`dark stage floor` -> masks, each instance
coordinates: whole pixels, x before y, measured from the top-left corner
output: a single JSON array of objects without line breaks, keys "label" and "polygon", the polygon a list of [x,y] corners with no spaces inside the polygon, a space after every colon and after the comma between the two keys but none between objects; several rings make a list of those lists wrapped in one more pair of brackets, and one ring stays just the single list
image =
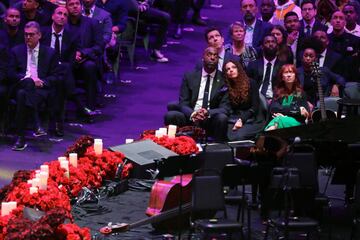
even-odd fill
[{"label": "dark stage floor", "polygon": [[[97,118],[94,124],[73,124],[66,121],[64,139],[60,141],[51,141],[46,137],[40,139],[28,138],[29,147],[21,152],[12,152],[11,147],[15,139],[11,136],[0,136],[0,187],[10,181],[13,172],[19,169],[31,169],[38,168],[43,162],[53,160],[62,155],[71,144],[80,136],[86,134],[103,140],[105,147],[117,145],[125,142],[126,138],[138,138],[142,131],[148,129],[156,129],[162,126],[167,102],[177,99],[180,84],[185,71],[193,69],[196,62],[201,58],[202,52],[206,45],[203,34],[205,28],[187,25],[188,29],[184,33],[183,39],[175,40],[169,37],[167,47],[163,49],[163,53],[171,60],[167,65],[150,61],[149,56],[140,46],[136,52],[136,67],[131,69],[127,61],[121,62],[119,79],[115,84],[106,86],[106,93],[116,95],[116,97],[104,98],[105,106],[102,110],[103,115]],[[132,222],[143,218],[148,199],[149,193],[129,191],[121,195],[107,200],[111,204],[120,204],[112,212],[99,216],[84,216],[78,222],[84,226],[90,226],[94,233],[102,226],[108,222]],[[223,3],[223,8],[205,8],[201,14],[209,18],[209,25],[217,26],[222,28],[226,37],[227,33],[227,26],[232,22],[240,19],[240,1],[230,0],[212,0],[213,4]],[[343,207],[344,201],[334,200],[333,219],[327,219],[333,229],[333,238],[338,240],[349,239],[351,221],[349,215],[350,210]],[[161,234],[152,232],[151,226],[145,226],[123,234],[111,237],[108,239],[163,239]],[[260,223],[257,211],[253,211],[253,219],[254,239],[261,239],[263,227]],[[336,197],[343,197],[343,186],[330,186],[328,193]],[[123,83],[119,80],[130,80],[132,83]],[[230,217],[234,217],[234,211],[231,211]],[[322,187],[325,179],[321,177]]]}]

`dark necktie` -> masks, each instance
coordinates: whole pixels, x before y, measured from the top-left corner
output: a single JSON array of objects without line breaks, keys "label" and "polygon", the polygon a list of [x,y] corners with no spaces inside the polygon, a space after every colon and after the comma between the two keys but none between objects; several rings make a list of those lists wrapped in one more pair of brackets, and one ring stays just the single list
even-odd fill
[{"label": "dark necktie", "polygon": [[309,25],[307,25],[305,29],[306,29],[305,32],[306,37],[310,37],[311,35],[311,26]]},{"label": "dark necktie", "polygon": [[268,89],[270,82],[270,76],[272,64],[270,63],[272,62],[268,62],[266,65],[266,70],[264,79],[261,90],[261,92],[266,98],[266,93]]},{"label": "dark necktie", "polygon": [[55,43],[54,47],[55,51],[59,58],[60,58],[61,54],[60,49],[60,41],[59,37],[60,39],[61,34],[53,33],[55,37]]},{"label": "dark necktie", "polygon": [[207,75],[207,79],[204,92],[203,99],[202,108],[203,108],[207,109],[208,107],[209,90],[210,88],[210,75]]}]

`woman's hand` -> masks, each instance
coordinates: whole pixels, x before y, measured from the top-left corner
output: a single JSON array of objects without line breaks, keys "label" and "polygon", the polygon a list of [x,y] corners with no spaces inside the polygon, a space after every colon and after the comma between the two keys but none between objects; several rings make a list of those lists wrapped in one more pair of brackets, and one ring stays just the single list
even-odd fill
[{"label": "woman's hand", "polygon": [[303,116],[307,119],[309,117],[309,113],[306,109],[305,107],[300,107],[300,112],[302,116]]},{"label": "woman's hand", "polygon": [[281,113],[273,113],[273,118],[281,116],[285,116]]},{"label": "woman's hand", "polygon": [[238,119],[234,126],[232,130],[235,130],[233,131],[240,129],[243,125],[242,120],[240,119]]}]

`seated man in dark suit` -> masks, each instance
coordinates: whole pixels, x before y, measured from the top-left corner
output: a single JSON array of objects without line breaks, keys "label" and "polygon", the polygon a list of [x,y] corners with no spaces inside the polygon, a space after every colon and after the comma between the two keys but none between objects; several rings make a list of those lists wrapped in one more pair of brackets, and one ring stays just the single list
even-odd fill
[{"label": "seated man in dark suit", "polygon": [[302,60],[302,67],[298,67],[298,74],[301,85],[307,97],[307,101],[311,103],[315,107],[319,98],[317,83],[317,78],[315,77],[320,77],[320,81],[324,97],[333,96],[339,97],[339,91],[345,87],[345,79],[339,75],[334,73],[324,66],[320,68],[321,76],[314,76],[312,66],[313,62],[317,61],[317,57],[316,46],[311,46],[312,43],[304,42],[304,48]]},{"label": "seated man in dark suit", "polygon": [[241,3],[241,10],[243,14],[244,23],[246,30],[245,40],[245,44],[251,46],[255,48],[259,48],[265,35],[270,32],[271,24],[262,21],[256,18],[257,12],[258,10],[257,5],[255,0],[242,0]]},{"label": "seated man in dark suit", "polygon": [[20,151],[26,148],[27,145],[25,141],[25,129],[28,117],[28,113],[32,112],[34,116],[35,130],[34,136],[39,136],[46,135],[46,132],[40,127],[40,123],[38,117],[38,106],[47,99],[52,83],[57,81],[59,76],[58,69],[58,59],[54,50],[39,43],[41,36],[40,27],[38,23],[34,22],[30,22],[25,25],[24,33],[26,44],[17,46],[11,50],[11,54],[9,70],[9,78],[11,82],[16,101],[16,115],[15,119],[18,138],[12,150]]},{"label": "seated man in dark suit", "polygon": [[344,71],[344,75],[347,81],[352,82],[357,82],[359,81],[358,77],[360,73],[359,71],[360,65],[360,53],[359,55],[360,47],[360,38],[353,35],[347,32],[346,32],[345,28],[346,22],[344,13],[340,11],[337,11],[332,14],[331,23],[333,27],[333,32],[328,36],[329,40],[329,48],[333,50],[339,54],[343,56],[344,61],[344,65],[346,69]]},{"label": "seated man in dark suit", "polygon": [[81,15],[82,4],[80,0],[68,0],[66,5],[69,15],[69,28],[72,34],[78,38],[80,48],[76,51],[74,69],[75,78],[83,80],[85,84],[86,96],[86,107],[91,110],[96,109],[97,87],[98,82],[101,78],[101,74],[100,70],[101,62],[104,50],[104,45],[101,26],[98,21]]},{"label": "seated man in dark suit", "polygon": [[319,62],[319,66],[321,67],[325,66],[326,67],[335,73],[342,75],[343,75],[344,68],[343,63],[343,57],[338,53],[334,51],[328,47],[329,43],[329,40],[328,35],[323,31],[319,30],[315,32],[314,31],[313,37],[319,41],[321,42],[320,54],[318,56]]},{"label": "seated man in dark suit", "polygon": [[227,123],[227,114],[229,110],[228,95],[226,88],[223,88],[224,82],[221,72],[217,70],[218,58],[218,54],[216,49],[212,47],[209,47],[205,49],[203,57],[203,66],[201,70],[196,69],[185,74],[181,86],[179,100],[179,109],[176,111],[169,111],[165,116],[165,125],[174,124],[178,126],[193,125],[199,125],[207,130],[209,135],[213,135],[216,141],[226,141]]},{"label": "seated man in dark suit", "polygon": [[[214,47],[217,51],[219,59],[218,62],[218,70],[221,71],[223,70],[223,64],[232,59],[236,60],[236,56],[235,56],[231,53],[229,51],[225,51],[224,40],[224,38],[219,28],[213,27],[209,27],[211,28],[206,29],[204,34],[208,47]],[[197,63],[196,68],[200,68],[202,67],[202,63]]]},{"label": "seated man in dark suit", "polygon": [[51,24],[51,20],[50,15],[48,12],[44,11],[40,11],[40,8],[39,10],[41,0],[23,0],[22,3],[21,9],[19,9],[21,12],[21,19],[20,26],[23,28],[27,22],[31,21],[35,21],[39,23],[40,26],[48,26]]},{"label": "seated man in dark suit", "polygon": [[[276,39],[273,35],[266,35],[263,41],[262,48],[262,53],[263,57],[256,60],[257,61],[250,62],[246,70],[248,76],[256,82],[259,88],[261,102],[264,107],[267,106],[268,102],[273,96],[273,88],[275,87],[277,74],[281,66],[285,64],[277,58],[278,46]],[[267,101],[263,101],[266,99]]]},{"label": "seated man in dark suit", "polygon": [[326,32],[328,28],[324,25],[318,20],[316,19],[316,15],[317,11],[315,3],[311,0],[303,0],[301,4],[301,10],[302,18],[303,18],[300,22],[300,29],[299,33],[301,38],[305,37],[309,37],[314,33],[319,30],[324,31]]},{"label": "seated man in dark suit", "polygon": [[54,87],[57,90],[53,92],[54,108],[52,114],[55,121],[55,135],[59,137],[63,136],[63,123],[65,103],[65,98],[67,97],[75,101],[78,111],[83,113],[83,115],[91,115],[92,112],[82,104],[78,96],[74,94],[75,90],[75,81],[72,69],[75,62],[75,54],[79,47],[79,43],[76,35],[73,35],[66,26],[68,18],[68,12],[66,8],[62,6],[58,6],[52,15],[53,23],[51,27],[46,27],[42,29],[42,36],[41,43],[54,49],[59,58],[60,67],[63,77],[59,80]]},{"label": "seated man in dark suit", "polygon": [[[96,0],[83,0],[83,6],[82,15],[93,19],[98,20],[101,26],[103,34],[103,40],[105,44],[109,43],[111,39],[113,31],[114,29],[114,33],[120,33],[120,23],[118,27],[113,26],[112,17],[110,13],[102,8],[96,5],[95,4]],[[124,27],[121,23],[121,31],[123,31],[125,27],[127,16],[127,10],[125,13],[125,20]],[[109,4],[109,1],[105,2]]]},{"label": "seated man in dark suit", "polygon": [[4,18],[4,29],[0,29],[0,34],[1,44],[5,45],[8,49],[10,49],[16,45],[24,43],[24,36],[23,31],[20,27],[20,11],[14,8],[8,8],[6,12]]}]

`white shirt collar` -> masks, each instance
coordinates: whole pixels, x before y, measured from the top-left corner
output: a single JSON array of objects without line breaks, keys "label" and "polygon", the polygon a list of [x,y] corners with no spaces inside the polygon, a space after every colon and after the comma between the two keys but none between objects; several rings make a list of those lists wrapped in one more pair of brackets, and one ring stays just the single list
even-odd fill
[{"label": "white shirt collar", "polygon": [[203,67],[202,70],[202,77],[204,77],[208,75],[210,75],[212,79],[213,77],[214,79],[216,72],[216,70],[215,70],[211,73],[210,74],[205,71]]},{"label": "white shirt collar", "polygon": [[254,30],[257,19],[255,19],[255,21],[250,25],[248,25],[244,22],[245,26],[246,29],[247,25],[249,27],[252,27],[253,31]]},{"label": "white shirt collar", "polygon": [[34,53],[39,52],[39,48],[40,44],[39,42],[35,47],[34,49],[31,49],[27,46],[28,51],[33,51]]},{"label": "white shirt collar", "polygon": [[326,56],[327,50],[326,48],[322,53],[319,54],[323,57],[325,57]]},{"label": "white shirt collar", "polygon": [[272,61],[269,61],[264,57],[263,56],[264,62],[265,63],[263,64],[268,65],[266,64],[270,62],[272,65],[273,67],[277,58],[276,56]]},{"label": "white shirt collar", "polygon": [[56,33],[56,31],[54,29],[53,24],[52,26],[52,35],[55,33],[57,34],[61,34],[62,37],[64,31],[64,27],[59,33]]},{"label": "white shirt collar", "polygon": [[[92,17],[96,6],[95,7],[95,3],[90,9],[90,15],[87,17]],[[85,9],[83,6],[82,11],[82,15],[86,16],[85,13]]]},{"label": "white shirt collar", "polygon": [[306,26],[308,26],[308,24],[311,28],[312,29],[314,25],[315,21],[315,20],[314,18],[310,24],[306,23],[304,19],[303,20],[304,27],[306,30]]}]

